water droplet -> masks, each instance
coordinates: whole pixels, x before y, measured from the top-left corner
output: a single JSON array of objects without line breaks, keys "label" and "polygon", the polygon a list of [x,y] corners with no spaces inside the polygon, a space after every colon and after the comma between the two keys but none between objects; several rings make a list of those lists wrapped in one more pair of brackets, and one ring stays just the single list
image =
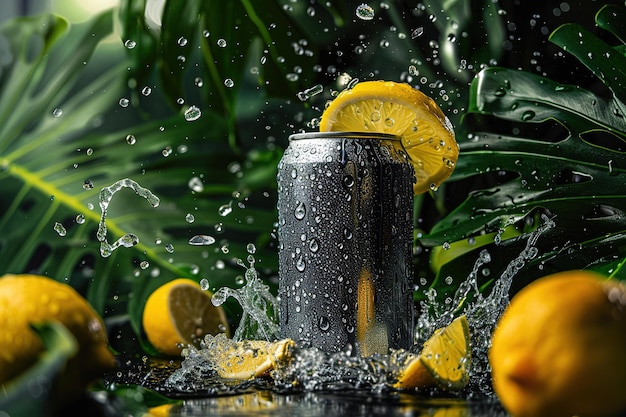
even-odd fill
[{"label": "water droplet", "polygon": [[195,220],[195,216],[193,214],[189,213],[187,213],[185,217],[186,222],[191,223],[193,223]]},{"label": "water droplet", "polygon": [[177,42],[179,46],[186,46],[188,42],[186,38],[182,37],[180,37]]},{"label": "water droplet", "polygon": [[149,96],[151,94],[152,90],[150,87],[146,86],[141,90],[141,94],[145,96]]},{"label": "water droplet", "polygon": [[329,330],[330,328],[330,321],[327,317],[323,316],[319,318],[318,325],[319,329],[325,332]]},{"label": "water droplet", "polygon": [[202,180],[198,177],[197,176],[191,178],[188,183],[188,187],[193,191],[196,192],[201,192],[204,190],[204,186]]},{"label": "water droplet", "polygon": [[254,254],[256,251],[256,246],[252,243],[248,243],[246,247],[247,252],[250,254]]},{"label": "water droplet", "polygon": [[297,97],[302,101],[305,101],[309,99],[314,96],[323,92],[323,86],[319,84],[300,92],[297,93]]},{"label": "water droplet", "polygon": [[230,202],[219,207],[218,212],[218,213],[220,216],[224,217],[228,215],[232,212],[232,199]]},{"label": "water droplet", "polygon": [[206,278],[202,278],[199,283],[202,290],[206,291],[209,290],[209,282]]},{"label": "water droplet", "polygon": [[445,241],[442,245],[442,248],[445,250],[449,250],[450,248],[450,243],[446,242]]},{"label": "water droplet", "polygon": [[294,212],[294,215],[296,219],[301,220],[305,217],[306,213],[306,207],[304,203],[303,202],[299,202]]},{"label": "water droplet", "polygon": [[207,235],[196,235],[189,239],[188,243],[191,245],[197,246],[206,245],[210,245],[212,244],[216,241],[214,237]]},{"label": "water droplet", "polygon": [[143,270],[147,269],[150,265],[148,261],[142,261],[140,264],[140,268]]},{"label": "water droplet", "polygon": [[200,118],[201,116],[201,111],[197,106],[193,105],[192,104],[184,113],[184,117],[186,121],[191,122],[196,120]]},{"label": "water droplet", "polygon": [[124,108],[128,107],[130,102],[129,99],[125,98],[121,98],[118,103],[119,103],[120,106]]},{"label": "water droplet", "polygon": [[304,272],[306,268],[306,263],[304,259],[303,255],[300,255],[297,260],[295,265],[297,270],[300,272]]},{"label": "water droplet", "polygon": [[86,153],[89,157],[90,156],[93,154],[93,150],[92,148],[88,148],[86,151]]},{"label": "water droplet", "polygon": [[165,245],[165,249],[168,253],[172,253],[174,252],[174,248],[173,244],[169,243]]},{"label": "water droplet", "polygon": [[319,248],[319,244],[317,240],[314,238],[310,240],[309,244],[309,248],[312,253],[314,253],[318,252]]},{"label": "water droplet", "polygon": [[128,134],[125,139],[126,139],[126,142],[130,145],[134,145],[136,142],[136,137],[134,135],[130,134]]},{"label": "water droplet", "polygon": [[86,179],[83,183],[82,188],[85,190],[90,190],[94,188],[94,185],[92,181],[88,179]]},{"label": "water droplet", "polygon": [[534,112],[530,110],[526,110],[522,115],[522,120],[524,121],[528,121],[532,120],[535,116],[535,112]]},{"label": "water droplet", "polygon": [[225,39],[221,38],[217,40],[217,45],[222,48],[225,48],[227,45],[227,43]]},{"label": "water droplet", "polygon": [[370,115],[370,120],[373,122],[377,122],[381,119],[381,115],[380,111],[376,110],[374,110]]},{"label": "water droplet", "polygon": [[132,49],[136,47],[136,42],[132,40],[129,39],[124,42],[124,46],[129,49]]},{"label": "water droplet", "polygon": [[232,88],[234,85],[234,81],[232,79],[228,78],[224,80],[224,85],[228,88]]},{"label": "water droplet", "polygon": [[59,108],[55,108],[52,113],[53,117],[57,118],[61,116],[63,113],[63,111]]},{"label": "water droplet", "polygon": [[424,28],[422,27],[418,27],[411,32],[411,39],[415,39],[421,36],[424,32]]},{"label": "water droplet", "polygon": [[84,224],[85,222],[85,216],[82,214],[78,214],[75,219],[76,223],[79,224]]},{"label": "water droplet", "polygon": [[356,16],[361,19],[364,20],[368,21],[373,19],[375,14],[373,8],[368,5],[364,3],[363,3],[356,8]]},{"label": "water droplet", "polygon": [[67,233],[66,229],[65,228],[61,223],[57,222],[56,221],[53,228],[58,234],[58,235],[62,237],[66,235]]},{"label": "water droplet", "polygon": [[419,74],[419,70],[414,65],[410,65],[408,68],[408,71],[410,75],[414,76],[418,76]]}]

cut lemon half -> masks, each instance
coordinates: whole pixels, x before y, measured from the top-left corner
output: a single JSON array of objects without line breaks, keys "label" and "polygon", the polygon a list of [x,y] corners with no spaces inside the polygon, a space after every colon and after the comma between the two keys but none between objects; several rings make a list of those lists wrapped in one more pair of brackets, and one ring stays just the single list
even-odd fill
[{"label": "cut lemon half", "polygon": [[210,360],[214,369],[222,379],[247,380],[267,375],[272,370],[281,364],[286,363],[291,359],[294,341],[290,339],[285,339],[274,342],[259,340],[246,340],[238,342],[226,339],[224,335],[217,335],[214,343],[210,343]]},{"label": "cut lemon half", "polygon": [[395,386],[400,389],[412,389],[420,387],[438,386],[443,389],[450,390],[459,390],[466,386],[469,381],[469,368],[471,360],[471,350],[469,344],[469,328],[466,316],[460,316],[447,326],[437,330],[425,343],[421,353],[410,357],[406,360],[405,365],[398,376],[398,380]]},{"label": "cut lemon half", "polygon": [[413,193],[418,194],[431,190],[436,190],[439,185],[449,177],[455,167],[459,151],[451,123],[434,101],[423,93],[407,84],[387,81],[366,81],[358,83],[354,88],[344,90],[327,106],[322,115],[319,129],[323,132],[333,131],[372,132],[393,134],[401,137],[403,146],[408,154],[414,168],[416,180]]},{"label": "cut lemon half", "polygon": [[167,355],[175,356],[180,355],[184,344],[195,344],[207,334],[228,333],[229,329],[225,313],[221,307],[214,306],[211,302],[211,293],[202,289],[198,283],[190,279],[180,278],[163,285],[153,292],[149,297],[145,305],[142,319],[145,332],[151,344],[160,352]]}]

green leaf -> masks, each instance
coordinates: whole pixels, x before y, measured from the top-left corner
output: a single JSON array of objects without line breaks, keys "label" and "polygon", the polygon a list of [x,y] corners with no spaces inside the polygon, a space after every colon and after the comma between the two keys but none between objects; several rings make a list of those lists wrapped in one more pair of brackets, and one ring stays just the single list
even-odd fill
[{"label": "green leaf", "polygon": [[[531,73],[503,68],[488,68],[480,72],[472,82],[466,123],[474,131],[460,143],[461,152],[453,178],[470,183],[482,184],[468,194],[466,199],[449,213],[419,240],[421,244],[431,247],[446,243],[463,249],[437,263],[435,284],[446,276],[466,276],[479,249],[486,249],[499,255],[490,269],[501,271],[524,247],[524,235],[501,243],[485,241],[486,236],[494,236],[506,226],[515,226],[520,232],[530,225],[538,225],[541,213],[554,219],[557,227],[544,233],[538,244],[540,255],[529,261],[523,281],[527,282],[538,276],[564,267],[596,269],[624,277],[620,266],[626,246],[624,222],[626,218],[626,198],[621,192],[626,165],[626,122],[623,115],[626,92],[620,83],[626,63],[619,46],[611,47],[578,25],[563,25],[554,32],[550,39],[575,56],[596,74],[612,94],[604,97],[575,85],[567,85]],[[601,9],[597,16],[600,27],[611,30],[620,38],[622,29],[616,23],[625,12],[622,8],[609,7]],[[473,248],[464,243],[466,239],[475,240],[481,238],[481,244]]]}]

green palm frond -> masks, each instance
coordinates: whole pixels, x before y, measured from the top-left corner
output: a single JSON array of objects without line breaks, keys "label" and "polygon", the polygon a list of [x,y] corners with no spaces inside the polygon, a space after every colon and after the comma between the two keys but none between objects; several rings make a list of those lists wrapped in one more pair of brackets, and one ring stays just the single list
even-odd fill
[{"label": "green palm frond", "polygon": [[[471,84],[469,117],[474,116],[472,139],[463,141],[455,179],[468,181],[484,178],[483,186],[470,193],[465,201],[438,223],[421,242],[429,247],[447,242],[455,249],[451,252],[436,249],[434,259],[440,279],[446,276],[464,276],[480,249],[497,247],[498,258],[490,268],[500,270],[524,248],[524,240],[519,238],[520,233],[536,227],[541,213],[553,216],[556,226],[540,240],[541,256],[531,260],[523,281],[563,268],[588,268],[623,277],[626,271],[621,269],[626,252],[626,190],[623,179],[626,169],[626,91],[624,87],[626,63],[623,27],[617,23],[626,18],[626,10],[617,6],[604,6],[595,17],[598,26],[613,33],[617,41],[613,47],[576,23],[564,25],[553,31],[550,39],[579,60],[602,81],[608,94],[600,94],[575,85],[567,85],[527,72],[503,68],[489,68],[481,71]],[[505,228],[511,237],[498,244],[493,239]],[[513,134],[492,129],[500,124],[508,127]]]},{"label": "green palm frond", "polygon": [[[99,312],[109,316],[129,313],[136,332],[140,334],[140,318],[145,298],[157,286],[178,276],[209,280],[212,288],[234,284],[236,276],[244,274],[234,258],[247,256],[246,245],[255,242],[262,271],[276,269],[270,234],[274,220],[275,181],[272,177],[279,153],[259,151],[239,158],[227,142],[228,126],[219,114],[208,111],[193,123],[170,111],[154,115],[119,105],[120,100],[130,96],[125,77],[127,64],[122,43],[112,45],[102,41],[112,32],[113,12],[107,12],[82,25],[71,26],[61,18],[48,15],[11,21],[0,29],[0,44],[3,48],[0,95],[0,272],[43,274],[68,282],[83,293]],[[140,240],[134,247],[119,247],[108,257],[101,256],[97,232],[101,217],[99,196],[100,190],[128,177],[160,198],[159,207],[153,207],[129,188],[124,188],[114,195],[107,211],[107,242],[113,242],[130,232]],[[190,238],[200,234],[213,236],[216,242],[209,246],[193,246],[188,243]],[[155,95],[141,98],[157,108],[164,103]],[[219,209],[226,204],[232,208],[230,215],[222,216]],[[135,136],[134,144],[129,143],[127,135]]]}]

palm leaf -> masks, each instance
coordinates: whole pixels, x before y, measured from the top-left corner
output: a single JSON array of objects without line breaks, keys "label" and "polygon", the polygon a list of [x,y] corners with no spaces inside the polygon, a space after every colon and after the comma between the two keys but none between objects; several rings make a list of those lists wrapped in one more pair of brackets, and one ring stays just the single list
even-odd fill
[{"label": "palm leaf", "polygon": [[[515,237],[496,246],[494,235],[505,226],[516,226],[520,232],[538,224],[540,212],[553,216],[557,226],[544,235],[539,246],[543,255],[531,261],[524,280],[564,267],[594,269],[624,277],[625,271],[619,271],[626,251],[626,199],[622,177],[626,170],[626,122],[624,118],[626,91],[623,87],[626,58],[624,54],[623,29],[614,23],[626,17],[623,8],[608,6],[599,11],[596,20],[599,26],[613,32],[622,43],[612,47],[579,25],[569,24],[558,28],[551,36],[551,40],[585,64],[605,85],[609,94],[601,95],[574,85],[566,85],[531,73],[503,68],[487,68],[472,81],[468,121],[475,127],[503,125],[523,132],[517,136],[487,129],[473,131],[472,140],[463,141],[455,178],[471,182],[483,177],[483,184],[496,182],[493,186],[480,188],[470,193],[465,200],[432,229],[421,241],[426,247],[455,242],[457,257],[445,255],[445,251],[435,251],[436,256],[443,256],[449,263],[437,259],[439,280],[448,275],[464,276],[480,248],[497,248],[500,259],[489,267],[498,271],[523,248],[524,238]],[[489,239],[481,238],[481,245],[475,243],[479,236],[492,233]]]},{"label": "palm leaf", "polygon": [[[29,272],[47,275],[66,281],[81,291],[98,311],[108,316],[129,314],[136,334],[141,334],[141,314],[145,299],[155,287],[175,277],[207,278],[213,288],[234,284],[235,277],[244,273],[233,258],[245,257],[247,243],[257,243],[257,258],[265,260],[262,271],[276,269],[269,237],[275,217],[269,193],[274,193],[273,181],[267,183],[279,156],[274,151],[253,153],[245,158],[237,157],[225,139],[228,134],[227,124],[216,113],[206,112],[197,122],[187,122],[181,114],[153,114],[119,106],[118,100],[131,96],[125,85],[126,65],[122,45],[100,44],[112,29],[112,12],[107,12],[84,24],[70,27],[65,20],[48,15],[9,22],[0,31],[11,63],[2,67],[0,91],[0,272]],[[124,188],[114,195],[107,211],[107,242],[113,242],[128,233],[136,234],[140,242],[131,248],[120,247],[108,257],[101,256],[97,232],[100,219],[99,198],[100,190],[128,177],[160,198],[159,207],[153,207],[130,189]],[[213,246],[190,246],[187,241],[196,234],[214,235],[216,242]],[[219,208],[226,203],[232,205],[232,213],[226,216],[219,215]],[[158,109],[163,102],[155,95],[151,105]],[[134,135],[137,143],[129,145],[126,135]],[[193,179],[197,183],[193,190],[186,184]],[[187,213],[195,216],[193,223],[186,221]],[[59,234],[58,222],[67,232]],[[264,192],[268,197],[252,194]]]}]

